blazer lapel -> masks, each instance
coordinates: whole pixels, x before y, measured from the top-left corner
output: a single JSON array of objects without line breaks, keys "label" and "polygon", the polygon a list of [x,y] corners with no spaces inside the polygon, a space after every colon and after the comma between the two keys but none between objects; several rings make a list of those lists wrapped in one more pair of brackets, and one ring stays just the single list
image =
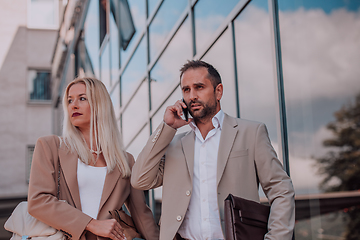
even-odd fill
[{"label": "blazer lapel", "polygon": [[186,162],[188,169],[189,174],[190,176],[191,182],[193,181],[194,163],[194,149],[195,139],[195,135],[194,131],[191,131],[185,135],[181,140]]},{"label": "blazer lapel", "polygon": [[99,212],[109,197],[116,185],[121,175],[119,170],[118,167],[115,167],[113,171],[107,174],[105,179],[103,191],[100,203],[99,210]]},{"label": "blazer lapel", "polygon": [[217,185],[218,185],[222,177],[228,158],[234,142],[236,136],[238,132],[236,128],[238,125],[236,121],[231,117],[226,114],[225,113],[224,117],[219,146],[218,154],[217,169]]},{"label": "blazer lapel", "polygon": [[78,185],[77,176],[77,168],[78,158],[77,154],[73,153],[70,152],[65,146],[61,146],[59,150],[59,157],[61,168],[62,171],[66,182],[73,200],[76,208],[81,209],[81,204]]}]

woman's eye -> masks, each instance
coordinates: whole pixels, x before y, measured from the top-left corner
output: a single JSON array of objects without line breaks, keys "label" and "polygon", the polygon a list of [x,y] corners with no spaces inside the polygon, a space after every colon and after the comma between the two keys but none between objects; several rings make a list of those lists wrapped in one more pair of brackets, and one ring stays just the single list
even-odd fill
[{"label": "woman's eye", "polygon": [[84,97],[80,97],[81,102],[82,101],[85,101],[87,99]]},{"label": "woman's eye", "polygon": [[68,99],[68,104],[72,103],[74,101],[72,99]]}]

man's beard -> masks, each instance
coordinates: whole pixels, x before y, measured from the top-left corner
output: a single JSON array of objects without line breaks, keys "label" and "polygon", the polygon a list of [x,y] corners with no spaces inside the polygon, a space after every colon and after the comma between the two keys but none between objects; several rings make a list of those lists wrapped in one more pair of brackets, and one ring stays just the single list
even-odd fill
[{"label": "man's beard", "polygon": [[[210,118],[211,118],[215,115],[217,106],[217,102],[215,98],[212,100],[214,101],[210,100],[209,102],[205,103],[201,101],[197,100],[194,101],[190,101],[188,105],[189,112],[193,118],[195,122],[199,121],[202,122],[207,119]],[[204,108],[197,110],[193,111],[191,108],[191,104],[192,104],[195,103],[199,104]]]}]

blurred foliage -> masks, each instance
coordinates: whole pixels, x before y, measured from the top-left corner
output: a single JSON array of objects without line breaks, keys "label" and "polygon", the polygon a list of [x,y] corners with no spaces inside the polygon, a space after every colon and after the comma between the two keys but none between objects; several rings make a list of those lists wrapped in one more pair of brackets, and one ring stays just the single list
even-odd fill
[{"label": "blurred foliage", "polygon": [[[331,149],[325,157],[317,159],[317,164],[319,167],[319,173],[325,177],[319,186],[327,192],[342,191],[351,191],[360,189],[360,93],[355,97],[355,101],[343,106],[340,110],[334,113],[335,121],[331,122],[327,125],[327,129],[333,133],[333,138],[327,139],[323,142],[324,146],[331,148]],[[347,213],[350,219],[347,225],[346,236],[347,240],[360,240],[360,204],[349,209],[348,209]]]}]

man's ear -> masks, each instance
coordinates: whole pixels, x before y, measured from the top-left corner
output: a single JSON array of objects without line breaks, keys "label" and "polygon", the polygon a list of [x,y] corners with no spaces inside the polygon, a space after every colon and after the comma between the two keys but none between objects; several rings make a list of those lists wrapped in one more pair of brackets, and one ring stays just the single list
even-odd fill
[{"label": "man's ear", "polygon": [[220,83],[216,86],[215,91],[215,95],[217,100],[220,101],[221,97],[222,99],[223,91],[223,87],[222,83]]}]

